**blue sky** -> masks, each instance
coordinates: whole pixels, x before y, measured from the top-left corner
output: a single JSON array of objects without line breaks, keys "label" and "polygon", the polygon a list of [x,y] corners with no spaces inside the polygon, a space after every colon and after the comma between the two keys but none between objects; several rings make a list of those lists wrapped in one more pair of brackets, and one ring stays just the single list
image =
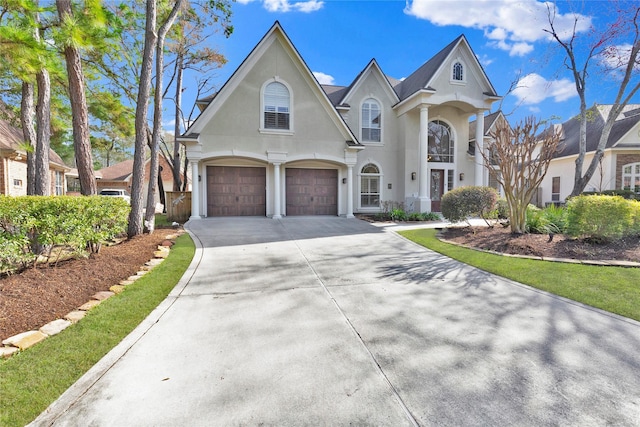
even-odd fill
[{"label": "blue sky", "polygon": [[[512,124],[530,115],[545,119],[555,116],[564,121],[579,113],[579,102],[572,76],[563,64],[564,54],[542,29],[548,26],[546,5],[536,0],[400,0],[372,1],[350,0],[237,0],[233,7],[232,21],[235,30],[229,39],[217,35],[212,44],[227,57],[228,63],[218,71],[215,80],[218,89],[240,64],[276,20],[280,22],[305,61],[321,82],[347,86],[374,57],[386,74],[399,79],[407,76],[458,36],[464,33],[499,95],[505,95],[513,83],[518,82],[518,89],[505,97],[501,106]],[[574,23],[572,8],[579,7],[578,35],[585,37],[591,25],[598,30],[609,27],[608,1],[556,2],[556,28],[569,29]],[[593,62],[593,70],[587,84],[587,103],[611,103],[615,96],[615,87],[611,87],[612,75],[595,70],[598,63]],[[185,102],[194,102],[185,92]],[[640,104],[638,94],[633,101]]]}]

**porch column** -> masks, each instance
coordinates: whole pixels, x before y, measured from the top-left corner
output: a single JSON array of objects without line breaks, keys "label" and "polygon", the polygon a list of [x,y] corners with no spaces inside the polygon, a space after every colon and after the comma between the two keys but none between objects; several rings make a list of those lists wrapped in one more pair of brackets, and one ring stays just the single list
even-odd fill
[{"label": "porch column", "polygon": [[476,131],[475,138],[476,142],[475,153],[475,168],[474,185],[479,186],[484,185],[484,159],[482,155],[484,148],[484,110],[478,110],[476,114]]},{"label": "porch column", "polygon": [[429,107],[425,105],[420,107],[419,136],[419,148],[418,155],[419,163],[418,167],[419,173],[419,212],[427,212],[431,211],[431,201],[429,197],[429,190],[428,151],[428,133],[429,115],[428,113]]},{"label": "porch column", "polygon": [[281,210],[281,198],[280,169],[281,163],[273,163],[274,169],[274,210],[273,219],[282,219]]},{"label": "porch column", "polygon": [[192,170],[192,188],[191,213],[190,220],[197,219],[201,219],[200,212],[200,204],[199,171],[199,159],[190,159]]},{"label": "porch column", "polygon": [[346,218],[354,218],[353,209],[353,165],[347,165],[347,207]]}]

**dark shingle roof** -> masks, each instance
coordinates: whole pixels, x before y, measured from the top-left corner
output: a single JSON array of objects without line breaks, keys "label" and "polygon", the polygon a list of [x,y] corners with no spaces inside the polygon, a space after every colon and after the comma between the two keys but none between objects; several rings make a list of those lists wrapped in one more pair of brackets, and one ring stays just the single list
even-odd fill
[{"label": "dark shingle roof", "polygon": [[[483,135],[487,136],[491,127],[500,115],[502,110],[497,111],[489,114],[484,117],[484,131]],[[476,125],[477,121],[475,120],[469,123],[469,137],[470,141],[475,140]]]},{"label": "dark shingle roof", "polygon": [[[579,154],[580,132],[580,117],[579,115],[567,121],[562,124],[563,139],[560,150],[555,157],[562,157]],[[605,122],[605,120],[596,104],[587,111],[587,126],[586,133],[587,137],[586,144],[586,151],[591,152],[595,151],[600,140]],[[607,141],[605,148],[609,148],[614,145],[634,126],[640,121],[640,114],[632,114],[632,110],[628,110],[626,114],[622,114],[620,118],[614,123]]]},{"label": "dark shingle roof", "polygon": [[394,88],[402,101],[421,89],[427,89],[426,86],[443,62],[459,42],[459,41],[465,37],[462,34],[453,41],[415,71]]}]

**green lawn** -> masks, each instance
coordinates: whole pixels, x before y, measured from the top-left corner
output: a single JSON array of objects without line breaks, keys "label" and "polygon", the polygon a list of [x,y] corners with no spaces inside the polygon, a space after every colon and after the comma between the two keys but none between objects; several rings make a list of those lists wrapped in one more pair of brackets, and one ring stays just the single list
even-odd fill
[{"label": "green lawn", "polygon": [[636,320],[640,321],[640,268],[630,268],[587,265],[553,262],[506,257],[465,248],[440,241],[436,237],[436,229],[419,229],[400,232],[401,235],[419,244],[449,257],[497,275],[576,301]]},{"label": "green lawn", "polygon": [[167,259],[160,265],[128,287],[124,292],[109,299],[90,311],[84,319],[55,336],[51,337],[39,344],[6,360],[0,362],[0,426],[22,426],[29,423],[137,326],[169,293],[180,279],[192,260],[195,248],[190,236],[186,233],[177,239]]}]

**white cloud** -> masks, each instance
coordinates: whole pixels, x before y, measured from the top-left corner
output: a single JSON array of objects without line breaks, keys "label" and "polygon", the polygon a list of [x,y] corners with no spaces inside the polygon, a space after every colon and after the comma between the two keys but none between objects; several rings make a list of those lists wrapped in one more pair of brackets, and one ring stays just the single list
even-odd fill
[{"label": "white cloud", "polygon": [[315,72],[314,70],[313,74],[320,84],[333,85],[335,81],[334,77],[330,75],[320,72]]},{"label": "white cloud", "polygon": [[486,55],[481,55],[483,56],[477,56],[478,60],[482,65],[483,67],[487,67],[488,66],[494,62],[494,60],[490,58]]},{"label": "white cloud", "polygon": [[[629,62],[632,49],[632,45],[628,44],[621,44],[623,45],[609,46],[604,49],[603,53],[597,58],[602,66],[609,70],[614,70],[619,69],[623,74],[626,67]],[[636,64],[634,68],[638,71],[640,68],[640,64]]]},{"label": "white cloud", "polygon": [[552,80],[548,80],[537,74],[533,73],[527,75],[520,79],[512,93],[512,94],[518,98],[518,102],[527,105],[533,105],[538,104],[550,98],[557,102],[562,102],[577,95],[575,90],[575,86],[574,82],[568,79]]},{"label": "white cloud", "polygon": [[[292,1],[288,0],[257,0],[262,2],[264,8],[271,12],[292,12],[296,11],[306,13],[314,12],[320,9],[324,6],[324,2],[317,0]],[[246,4],[256,0],[236,0],[242,4]]]},{"label": "white cloud", "polygon": [[573,29],[575,19],[577,18],[576,32],[585,32],[591,27],[591,18],[583,15],[571,13],[561,14],[556,5],[550,2],[542,2],[535,0],[478,0],[461,2],[455,1],[429,0],[412,0],[405,9],[406,13],[440,26],[458,25],[463,27],[484,30],[486,37],[491,41],[491,45],[503,50],[508,51],[511,56],[522,56],[532,51],[534,42],[549,38],[549,34],[542,30],[549,27],[547,6],[552,10],[556,32],[563,38],[571,34]]}]

